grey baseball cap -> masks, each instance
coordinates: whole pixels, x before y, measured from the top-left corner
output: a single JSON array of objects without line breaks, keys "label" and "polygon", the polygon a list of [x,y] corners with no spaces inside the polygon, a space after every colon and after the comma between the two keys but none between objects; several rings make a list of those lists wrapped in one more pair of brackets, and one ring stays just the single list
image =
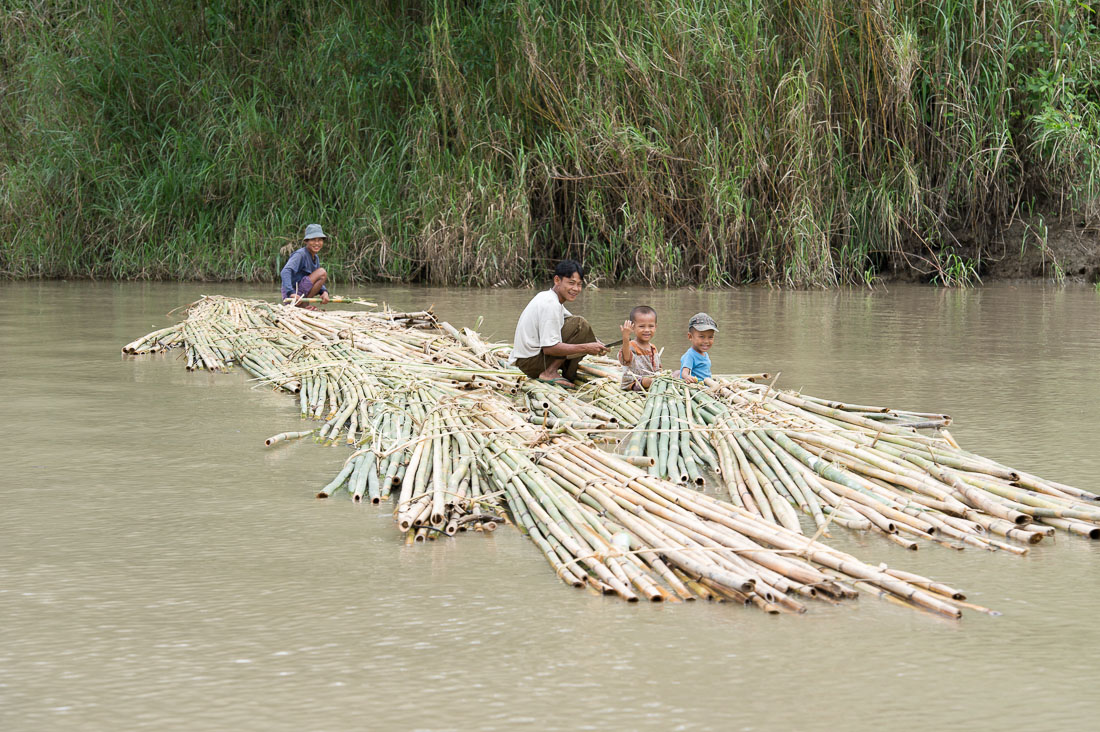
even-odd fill
[{"label": "grey baseball cap", "polygon": [[309,224],[306,228],[303,240],[307,240],[317,238],[329,238],[324,233],[321,226],[318,224]]},{"label": "grey baseball cap", "polygon": [[716,332],[719,330],[715,321],[706,313],[701,312],[692,316],[689,320],[689,329],[694,329],[698,331],[705,331],[712,330]]}]

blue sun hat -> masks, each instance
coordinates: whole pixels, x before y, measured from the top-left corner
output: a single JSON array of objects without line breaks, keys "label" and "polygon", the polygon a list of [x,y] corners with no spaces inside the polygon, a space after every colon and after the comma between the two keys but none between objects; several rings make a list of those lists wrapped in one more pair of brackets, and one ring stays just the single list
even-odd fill
[{"label": "blue sun hat", "polygon": [[322,227],[318,224],[309,224],[306,228],[303,240],[307,240],[317,238],[323,238],[328,239],[327,235],[323,232]]}]

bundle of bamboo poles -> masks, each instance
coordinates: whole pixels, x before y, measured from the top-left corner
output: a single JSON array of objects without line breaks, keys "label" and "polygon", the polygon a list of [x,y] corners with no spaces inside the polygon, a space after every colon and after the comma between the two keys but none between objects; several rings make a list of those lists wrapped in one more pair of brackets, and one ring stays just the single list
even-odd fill
[{"label": "bundle of bamboo poles", "polygon": [[[823,526],[825,514],[838,523],[859,529],[871,529],[908,548],[917,548],[911,537],[1020,553],[1059,529],[1089,538],[1100,538],[1100,497],[1092,493],[1043,479],[961,449],[944,427],[951,422],[948,416],[826,402],[742,380],[712,379],[705,387],[689,390],[704,422],[712,428],[713,442],[722,458],[723,476],[732,501],[792,529],[798,522],[790,508],[795,507]],[[936,429],[931,435],[917,431],[922,428]],[[993,537],[1015,540],[1023,547]]]},{"label": "bundle of bamboo poles", "polygon": [[905,579],[770,523],[739,508],[656,477],[622,459],[572,437],[546,435],[524,421],[517,412],[495,409],[487,397],[473,419],[497,435],[485,457],[490,479],[506,496],[509,511],[541,550],[564,582],[616,594],[627,600],[676,601],[703,598],[757,605],[770,612],[803,612],[806,606],[797,598],[836,601],[856,595],[853,585],[863,585],[905,604],[957,618],[966,604],[962,592],[907,572]]},{"label": "bundle of bamboo poles", "polygon": [[704,472],[709,470],[713,474],[720,475],[719,454],[711,444],[710,434],[698,412],[698,408],[690,396],[689,385],[681,380],[667,377],[656,378],[650,389],[638,423],[627,439],[621,452],[625,456],[649,456],[654,463],[648,469],[651,474],[683,484],[692,483],[701,487],[705,484]]},{"label": "bundle of bamboo poles", "polygon": [[[1096,538],[1100,533],[1100,509],[1093,494],[1015,471],[960,449],[946,430],[949,417],[832,402],[778,390],[751,377],[716,378],[698,386],[662,376],[645,395],[620,390],[618,366],[608,359],[584,359],[580,389],[570,390],[528,379],[506,366],[507,345],[485,342],[476,332],[436,321],[429,310],[416,313],[316,311],[212,296],[189,306],[186,319],[125,346],[132,355],[181,347],[189,367],[219,371],[238,365],[263,383],[296,395],[303,417],[324,421],[319,429],[277,434],[267,444],[305,437],[351,446],[351,456],[318,496],[345,491],[356,501],[396,499],[395,520],[409,542],[510,522],[526,532],[565,582],[634,600],[716,599],[752,603],[772,612],[802,611],[801,597],[838,601],[860,590],[953,617],[967,604],[959,591],[917,575],[867,564],[804,536],[800,512],[820,535],[830,524],[878,532],[912,549],[912,537],[1019,552],[1056,529]],[[695,490],[708,479],[725,488],[731,501],[723,502]],[[617,444],[616,454],[595,447],[608,442]]]}]

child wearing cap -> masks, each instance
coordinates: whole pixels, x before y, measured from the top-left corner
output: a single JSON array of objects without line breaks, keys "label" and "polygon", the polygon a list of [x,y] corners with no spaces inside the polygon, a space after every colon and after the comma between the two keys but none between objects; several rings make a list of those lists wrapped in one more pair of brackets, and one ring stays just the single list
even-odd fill
[{"label": "child wearing cap", "polygon": [[708,352],[713,344],[715,335],[718,331],[716,323],[708,314],[700,312],[696,314],[689,319],[688,339],[691,346],[681,358],[680,376],[683,380],[693,383],[711,377],[711,362]]},{"label": "child wearing cap", "polygon": [[623,342],[617,356],[624,368],[621,380],[621,388],[625,390],[644,391],[652,384],[653,378],[661,369],[660,352],[652,342],[656,330],[657,316],[656,312],[652,307],[641,305],[631,309],[630,317],[621,327]]},{"label": "child wearing cap", "polygon": [[303,240],[303,246],[295,251],[281,270],[282,292],[282,299],[285,300],[293,295],[300,297],[315,297],[320,295],[322,303],[327,303],[330,297],[326,288],[327,278],[327,271],[319,266],[318,255],[327,237],[319,224],[310,224],[306,228]]}]

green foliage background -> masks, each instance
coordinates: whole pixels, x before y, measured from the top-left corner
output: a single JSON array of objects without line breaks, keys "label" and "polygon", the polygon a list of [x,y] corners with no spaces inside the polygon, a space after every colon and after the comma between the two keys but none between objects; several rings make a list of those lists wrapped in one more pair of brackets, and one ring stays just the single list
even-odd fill
[{"label": "green foliage background", "polygon": [[1100,39],[1095,5],[1065,0],[991,1],[514,0],[337,3],[319,0],[261,0],[100,2],[9,0],[0,11],[0,274],[11,277],[219,278],[274,279],[282,254],[309,222],[321,222],[333,237],[323,256],[336,277],[482,285],[538,279],[559,256],[577,256],[602,278],[668,285],[765,281],[800,286],[858,282],[887,269],[943,270],[959,236],[985,246],[1018,217],[1040,212],[1097,221]]}]

